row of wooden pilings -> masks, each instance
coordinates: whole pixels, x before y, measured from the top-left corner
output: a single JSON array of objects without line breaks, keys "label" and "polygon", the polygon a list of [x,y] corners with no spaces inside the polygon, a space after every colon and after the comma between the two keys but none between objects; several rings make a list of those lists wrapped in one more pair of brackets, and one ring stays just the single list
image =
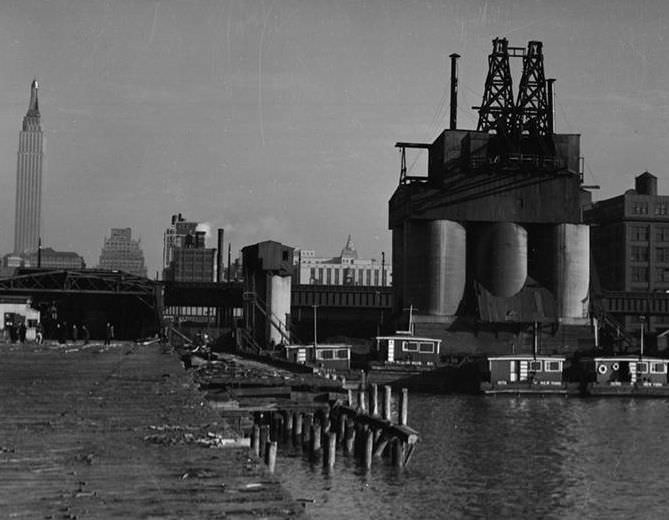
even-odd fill
[{"label": "row of wooden pilings", "polygon": [[389,457],[395,467],[401,468],[408,464],[418,440],[418,433],[407,426],[408,412],[408,390],[403,388],[399,396],[397,423],[392,422],[392,391],[390,386],[383,386],[383,400],[379,402],[379,389],[376,384],[350,391],[348,403],[337,401],[320,407],[302,408],[298,406],[274,411],[255,412],[250,447],[257,457],[262,456],[270,472],[275,472],[278,443],[291,444],[307,449],[311,460],[322,458],[323,466],[328,469],[334,468],[338,445],[344,455],[356,457],[365,469],[371,469],[373,461],[384,456]]}]

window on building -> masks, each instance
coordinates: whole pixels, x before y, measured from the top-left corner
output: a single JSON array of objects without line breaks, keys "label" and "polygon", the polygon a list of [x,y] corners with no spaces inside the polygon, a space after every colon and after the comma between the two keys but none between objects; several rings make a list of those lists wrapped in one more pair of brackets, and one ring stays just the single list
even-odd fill
[{"label": "window on building", "polygon": [[636,369],[637,373],[642,374],[648,373],[648,364],[646,363],[637,363],[636,365]]},{"label": "window on building", "polygon": [[377,286],[380,284],[379,278],[379,270],[374,270],[374,285]]},{"label": "window on building", "polygon": [[669,247],[660,247],[656,248],[656,253],[655,258],[657,262],[665,263],[669,263]]},{"label": "window on building", "polygon": [[542,365],[541,361],[530,361],[529,366],[529,370],[532,371],[537,372],[542,370]]},{"label": "window on building", "polygon": [[327,268],[326,271],[326,284],[330,285],[332,281],[332,270],[331,268]]},{"label": "window on building", "polygon": [[433,343],[425,342],[421,342],[419,345],[419,351],[422,353],[427,353],[431,354],[434,353],[434,345]]},{"label": "window on building", "polygon": [[648,214],[648,203],[646,202],[638,201],[634,201],[632,204],[632,212],[633,214],[642,215]]},{"label": "window on building", "polygon": [[414,342],[404,342],[403,347],[403,351],[412,352],[417,352],[419,348],[418,343]]},{"label": "window on building", "polygon": [[322,284],[323,282],[323,268],[319,268],[318,271],[318,283]]},{"label": "window on building", "polygon": [[631,272],[633,282],[648,282],[648,267],[632,267]]},{"label": "window on building", "polygon": [[649,237],[649,233],[648,226],[640,226],[631,226],[631,240],[636,241],[647,241]]},{"label": "window on building", "polygon": [[545,361],[545,371],[548,372],[557,372],[561,371],[561,365],[560,361]]},{"label": "window on building", "polygon": [[339,269],[335,269],[334,276],[334,283],[335,285],[339,285],[340,279],[340,271]]},{"label": "window on building", "polygon": [[336,350],[336,357],[339,359],[348,359],[349,357],[349,350],[347,349],[340,349]]},{"label": "window on building", "polygon": [[632,246],[630,252],[631,250],[630,260],[634,262],[647,262],[649,258],[648,252],[648,248],[643,246]]},{"label": "window on building", "polygon": [[650,368],[650,372],[656,374],[665,374],[667,371],[667,365],[664,363],[651,363]]},{"label": "window on building", "polygon": [[371,269],[367,269],[366,272],[366,285],[371,285]]},{"label": "window on building", "polygon": [[310,267],[310,283],[312,284],[316,282],[316,268],[312,267],[311,269]]}]

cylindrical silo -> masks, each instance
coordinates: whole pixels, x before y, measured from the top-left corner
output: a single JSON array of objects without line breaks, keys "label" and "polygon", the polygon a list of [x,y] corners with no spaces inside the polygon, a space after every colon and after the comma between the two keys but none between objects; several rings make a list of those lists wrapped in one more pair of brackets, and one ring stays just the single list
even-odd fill
[{"label": "cylindrical silo", "polygon": [[404,272],[403,274],[404,265],[403,258],[405,253],[404,248],[404,228],[402,224],[392,229],[392,267],[393,281],[392,285],[393,289],[393,311],[397,314],[404,306]]},{"label": "cylindrical silo", "polygon": [[478,237],[475,268],[476,278],[484,287],[494,295],[500,297],[511,297],[520,291],[524,286],[527,276],[527,231],[517,223],[499,222],[483,226]]},{"label": "cylindrical silo", "polygon": [[403,303],[404,307],[411,305],[421,313],[425,313],[427,308],[427,296],[429,289],[429,281],[427,277],[427,257],[429,249],[427,229],[430,221],[414,220],[406,220],[404,226],[403,247],[404,251],[403,260]]},{"label": "cylindrical silo", "polygon": [[466,277],[466,230],[461,224],[447,220],[435,220],[427,223],[427,241],[428,247],[426,276],[428,281],[427,288],[427,307],[424,312],[433,315],[455,315],[464,293]]},{"label": "cylindrical silo", "polygon": [[555,261],[555,290],[558,307],[558,313],[561,318],[586,318],[587,314],[590,274],[590,241],[589,226],[584,224],[558,224],[555,229],[556,256]]},{"label": "cylindrical silo", "polygon": [[269,338],[276,344],[287,343],[287,321],[290,314],[291,306],[291,277],[287,276],[271,275],[270,283],[269,308],[268,316],[269,324]]}]

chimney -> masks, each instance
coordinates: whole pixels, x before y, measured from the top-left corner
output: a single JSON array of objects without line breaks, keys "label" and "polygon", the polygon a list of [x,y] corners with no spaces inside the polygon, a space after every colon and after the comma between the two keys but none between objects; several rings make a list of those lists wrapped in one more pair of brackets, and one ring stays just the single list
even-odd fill
[{"label": "chimney", "polygon": [[457,102],[458,80],[458,72],[457,61],[460,56],[456,53],[450,54],[451,62],[451,80],[450,103],[450,129],[454,131],[457,127]]},{"label": "chimney", "polygon": [[217,244],[217,274],[216,281],[220,284],[223,280],[223,258],[224,236],[224,229],[220,228],[218,229]]}]

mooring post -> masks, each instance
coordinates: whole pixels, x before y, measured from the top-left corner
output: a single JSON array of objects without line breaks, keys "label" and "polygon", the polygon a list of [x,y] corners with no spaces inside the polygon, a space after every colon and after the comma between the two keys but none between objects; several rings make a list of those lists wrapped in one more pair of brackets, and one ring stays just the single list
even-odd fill
[{"label": "mooring post", "polygon": [[379,412],[378,407],[378,385],[373,383],[370,387],[370,414],[373,416],[378,416]]},{"label": "mooring post", "polygon": [[301,439],[303,431],[303,416],[301,412],[297,411],[294,415],[293,444],[297,445],[301,443],[302,439]]},{"label": "mooring post", "polygon": [[354,398],[354,393],[352,388],[348,388],[347,390],[348,398],[348,405],[351,407],[355,407]]},{"label": "mooring post", "polygon": [[324,454],[324,464],[328,469],[332,469],[334,467],[336,454],[337,437],[334,432],[328,432],[327,437],[327,449]]},{"label": "mooring post", "polygon": [[268,443],[267,442],[265,458],[265,462],[268,467],[268,471],[271,473],[274,473],[276,465],[277,447],[277,441],[273,441]]},{"label": "mooring post", "polygon": [[365,389],[367,385],[367,375],[365,371],[363,370],[360,371],[361,375],[361,380],[360,384],[361,388]]},{"label": "mooring post", "polygon": [[408,423],[408,388],[402,388],[400,398],[400,405],[399,424],[405,427]]},{"label": "mooring post", "polygon": [[384,385],[384,395],[383,418],[384,420],[391,421],[391,410],[392,392],[392,388],[388,385]]},{"label": "mooring post", "polygon": [[277,412],[278,413],[274,413],[272,417],[273,433],[270,440],[277,441],[281,438],[283,422],[283,418],[281,414]]},{"label": "mooring post", "polygon": [[366,431],[364,451],[364,467],[369,470],[372,466],[373,452],[374,436],[374,432],[371,428]]},{"label": "mooring post", "polygon": [[258,457],[260,456],[260,427],[258,424],[254,424],[253,427],[251,442],[251,446],[254,454]]}]

